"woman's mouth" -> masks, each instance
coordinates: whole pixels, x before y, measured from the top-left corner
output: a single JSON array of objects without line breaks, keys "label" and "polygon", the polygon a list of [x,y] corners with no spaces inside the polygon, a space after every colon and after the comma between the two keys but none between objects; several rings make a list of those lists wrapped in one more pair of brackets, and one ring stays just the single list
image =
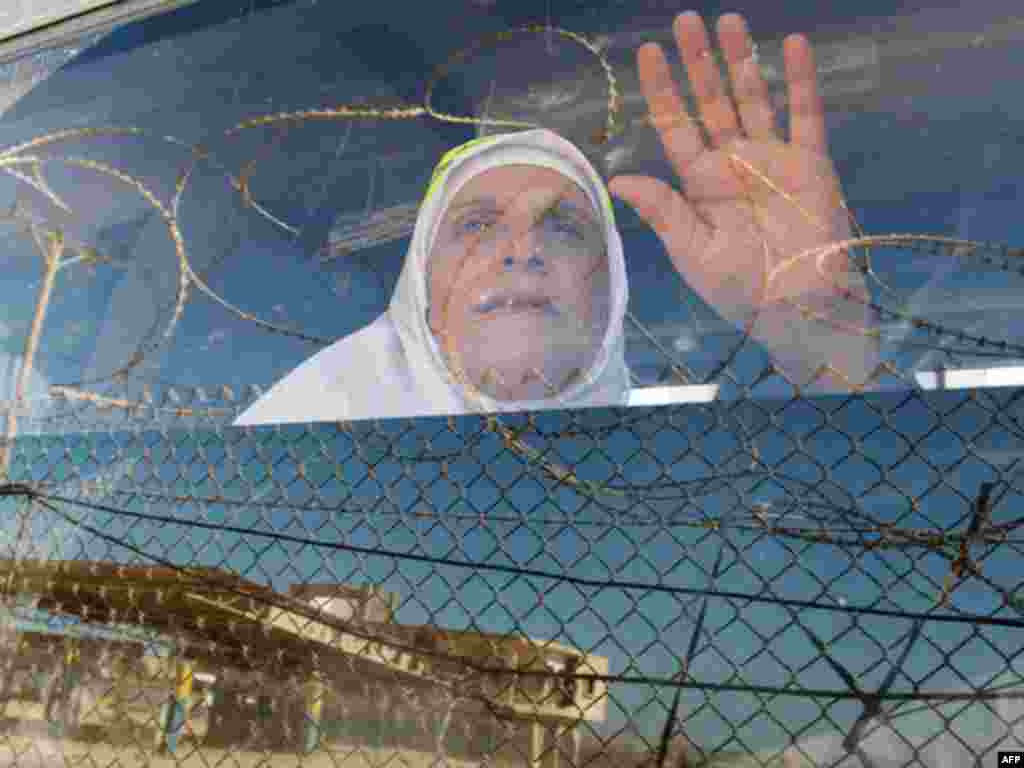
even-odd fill
[{"label": "woman's mouth", "polygon": [[499,296],[489,299],[475,306],[474,310],[477,314],[502,313],[516,313],[529,312],[550,315],[557,315],[558,313],[554,305],[549,299],[542,297],[512,296]]}]

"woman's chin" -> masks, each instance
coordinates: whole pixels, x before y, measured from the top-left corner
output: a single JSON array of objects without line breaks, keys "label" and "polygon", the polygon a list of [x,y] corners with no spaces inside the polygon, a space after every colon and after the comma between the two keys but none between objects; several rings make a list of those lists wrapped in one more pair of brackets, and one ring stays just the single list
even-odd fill
[{"label": "woman's chin", "polygon": [[496,400],[513,401],[527,401],[553,399],[562,393],[594,356],[594,342],[575,333],[555,332],[541,323],[523,322],[492,323],[486,328],[461,339],[459,354],[464,381],[472,382],[468,389],[475,389]]},{"label": "woman's chin", "polygon": [[499,402],[515,402],[538,401],[556,398],[558,393],[550,391],[542,382],[534,381],[529,383],[509,386],[502,386],[485,378],[475,387],[479,392]]},{"label": "woman's chin", "polygon": [[574,365],[567,361],[553,366],[551,360],[537,359],[521,359],[510,361],[507,357],[500,360],[476,361],[466,372],[475,389],[492,398],[505,401],[528,401],[552,399],[563,393],[575,378],[581,367],[578,362]]}]

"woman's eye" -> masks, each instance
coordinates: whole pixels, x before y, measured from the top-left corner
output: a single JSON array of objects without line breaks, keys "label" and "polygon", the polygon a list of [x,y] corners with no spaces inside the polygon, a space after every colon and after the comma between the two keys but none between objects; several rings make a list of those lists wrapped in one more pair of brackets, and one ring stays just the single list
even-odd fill
[{"label": "woman's eye", "polygon": [[[542,217],[544,227],[560,236],[566,237],[582,242],[585,238],[584,228],[574,218],[559,211],[552,211]],[[457,236],[481,235],[491,229],[496,223],[494,216],[484,215],[469,215],[457,222],[455,227]]]},{"label": "woman's eye", "polygon": [[558,232],[572,237],[579,240],[583,239],[584,235],[581,227],[570,217],[557,212],[552,212],[547,218],[552,227]]},{"label": "woman's eye", "polygon": [[479,234],[485,231],[491,224],[490,218],[471,216],[460,221],[457,227],[459,234]]}]

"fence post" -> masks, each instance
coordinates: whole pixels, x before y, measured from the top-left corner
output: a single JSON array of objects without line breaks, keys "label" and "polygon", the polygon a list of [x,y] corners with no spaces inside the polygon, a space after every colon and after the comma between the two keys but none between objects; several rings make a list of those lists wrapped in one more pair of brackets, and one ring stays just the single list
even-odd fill
[{"label": "fence post", "polygon": [[[545,730],[549,731],[553,737],[550,741],[549,747],[550,751],[547,763],[548,768],[560,768],[561,759],[560,746],[563,727],[556,723],[549,726]],[[569,766],[569,768],[575,768],[575,766]]]},{"label": "fence post", "polygon": [[175,687],[172,696],[161,708],[160,726],[157,738],[157,753],[175,753],[180,733],[186,725],[191,707],[194,675],[194,666],[191,662],[179,659],[175,664]]},{"label": "fence post", "polygon": [[321,738],[323,705],[326,687],[318,673],[313,672],[305,686],[305,703],[303,715],[303,747],[306,754],[312,753],[318,748]]},{"label": "fence post", "polygon": [[63,738],[69,731],[73,731],[78,726],[78,709],[76,705],[77,690],[81,675],[81,661],[79,644],[76,638],[66,637],[64,641],[64,652],[60,669],[55,674],[44,707],[44,716],[49,720],[51,734],[56,738]]},{"label": "fence post", "polygon": [[538,720],[530,720],[530,751],[529,756],[530,768],[541,768],[541,757],[544,739],[544,725]]},{"label": "fence post", "polygon": [[545,768],[560,768],[564,756],[563,749],[571,738],[572,750],[571,764],[565,768],[577,768],[580,737],[579,729],[576,723],[554,722],[542,727],[542,733],[550,733],[552,737],[549,744],[549,753],[547,759],[543,761]]},{"label": "fence post", "polygon": [[567,768],[577,768],[579,760],[579,755],[581,735],[578,721],[570,723],[559,723],[554,726],[555,737],[553,747],[554,752],[551,764],[552,768],[558,768],[563,754],[562,750],[568,740],[571,744],[571,765]]}]

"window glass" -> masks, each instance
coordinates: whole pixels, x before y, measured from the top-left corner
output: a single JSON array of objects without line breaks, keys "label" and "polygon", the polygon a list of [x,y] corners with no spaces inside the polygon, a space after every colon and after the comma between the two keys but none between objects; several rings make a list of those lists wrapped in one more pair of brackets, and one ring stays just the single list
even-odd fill
[{"label": "window glass", "polygon": [[[37,338],[23,390],[116,380],[136,393],[147,384],[232,388],[245,423],[305,422],[604,405],[641,405],[783,395],[799,382],[813,392],[985,385],[1017,376],[1015,206],[1020,158],[1012,129],[1015,104],[1000,87],[971,88],[974,79],[1016,71],[1015,24],[982,15],[966,24],[954,8],[921,8],[900,16],[746,17],[754,39],[746,66],[760,73],[779,138],[791,132],[782,41],[788,29],[805,29],[814,48],[826,146],[852,222],[809,223],[817,214],[742,156],[728,160],[735,181],[754,184],[750,219],[721,242],[699,235],[691,247],[654,228],[624,196],[598,190],[617,175],[641,174],[687,192],[653,124],[637,75],[636,50],[645,40],[671,44],[671,12],[554,8],[551,23],[529,27],[527,10],[510,19],[485,2],[457,15],[458,23],[364,10],[339,16],[317,4],[197,4],[8,62],[1,132],[7,149],[5,227],[8,241],[6,369],[18,370],[36,318]],[[568,243],[567,195],[587,217],[586,253],[600,265],[599,278],[559,272],[560,259],[532,251],[539,231]],[[508,145],[509,137],[532,127],[554,132],[579,151],[577,171],[596,180],[530,165],[543,151]],[[488,223],[476,215],[457,254],[449,236],[456,188],[469,181],[491,204]],[[711,150],[707,125],[678,52],[667,49],[679,94]],[[693,177],[688,186],[698,220],[728,232],[705,179]],[[447,150],[483,137],[506,140],[495,166],[483,172],[486,142],[439,163]],[[54,232],[63,234],[60,256],[45,269],[43,255]],[[873,245],[837,252],[836,240],[860,235]],[[565,305],[566,285],[585,297],[586,312]],[[825,195],[828,167],[804,174]],[[434,272],[431,265],[447,253],[462,267]],[[752,192],[745,187],[732,211],[740,218]],[[663,197],[662,221],[682,215]],[[950,151],[961,134],[973,137],[963,151]],[[713,44],[710,58],[724,67],[723,49]],[[413,237],[418,214],[424,219],[421,243]],[[939,380],[932,372],[948,368],[962,373]],[[621,237],[621,249],[608,243],[610,227]],[[296,52],[269,59],[266,49]],[[409,290],[399,291],[407,263]],[[770,363],[780,375],[761,377]]]},{"label": "window glass", "polygon": [[[564,754],[635,756],[662,734],[686,647],[685,739],[712,753],[781,751],[795,739],[824,763],[843,745],[809,691],[838,691],[836,666],[821,660],[822,639],[871,691],[937,598],[978,615],[1020,610],[1018,550],[995,549],[976,580],[961,546],[971,521],[1015,504],[1024,244],[1019,216],[1024,23],[994,3],[820,4],[814,9],[740,2],[750,39],[712,3],[696,8],[712,35],[703,46],[693,17],[672,26],[679,4],[439,0],[421,4],[200,0],[179,8],[6,55],[0,47],[0,477],[0,576],[23,591],[3,605],[32,653],[10,667],[27,682],[33,658],[51,663],[21,698],[75,723],[78,661],[99,650],[63,638],[118,639],[126,670],[163,681],[132,722],[161,717],[161,749],[175,750],[175,724],[194,703],[206,749],[339,743],[475,756],[535,749],[528,716],[558,684],[522,673],[532,640],[586,654],[580,731],[565,736]],[[1012,683],[1013,622],[944,625],[908,657],[899,684],[926,679],[930,692]],[[871,747],[883,755],[944,730],[960,735],[917,756],[940,766],[951,748],[983,753],[992,712],[977,707],[907,713]],[[471,655],[491,681],[498,714],[463,705],[474,690],[458,656]],[[312,647],[344,657],[348,677],[330,682],[308,667]],[[833,715],[848,731],[862,702],[850,691]],[[367,640],[389,647],[387,661],[363,659]]]}]

